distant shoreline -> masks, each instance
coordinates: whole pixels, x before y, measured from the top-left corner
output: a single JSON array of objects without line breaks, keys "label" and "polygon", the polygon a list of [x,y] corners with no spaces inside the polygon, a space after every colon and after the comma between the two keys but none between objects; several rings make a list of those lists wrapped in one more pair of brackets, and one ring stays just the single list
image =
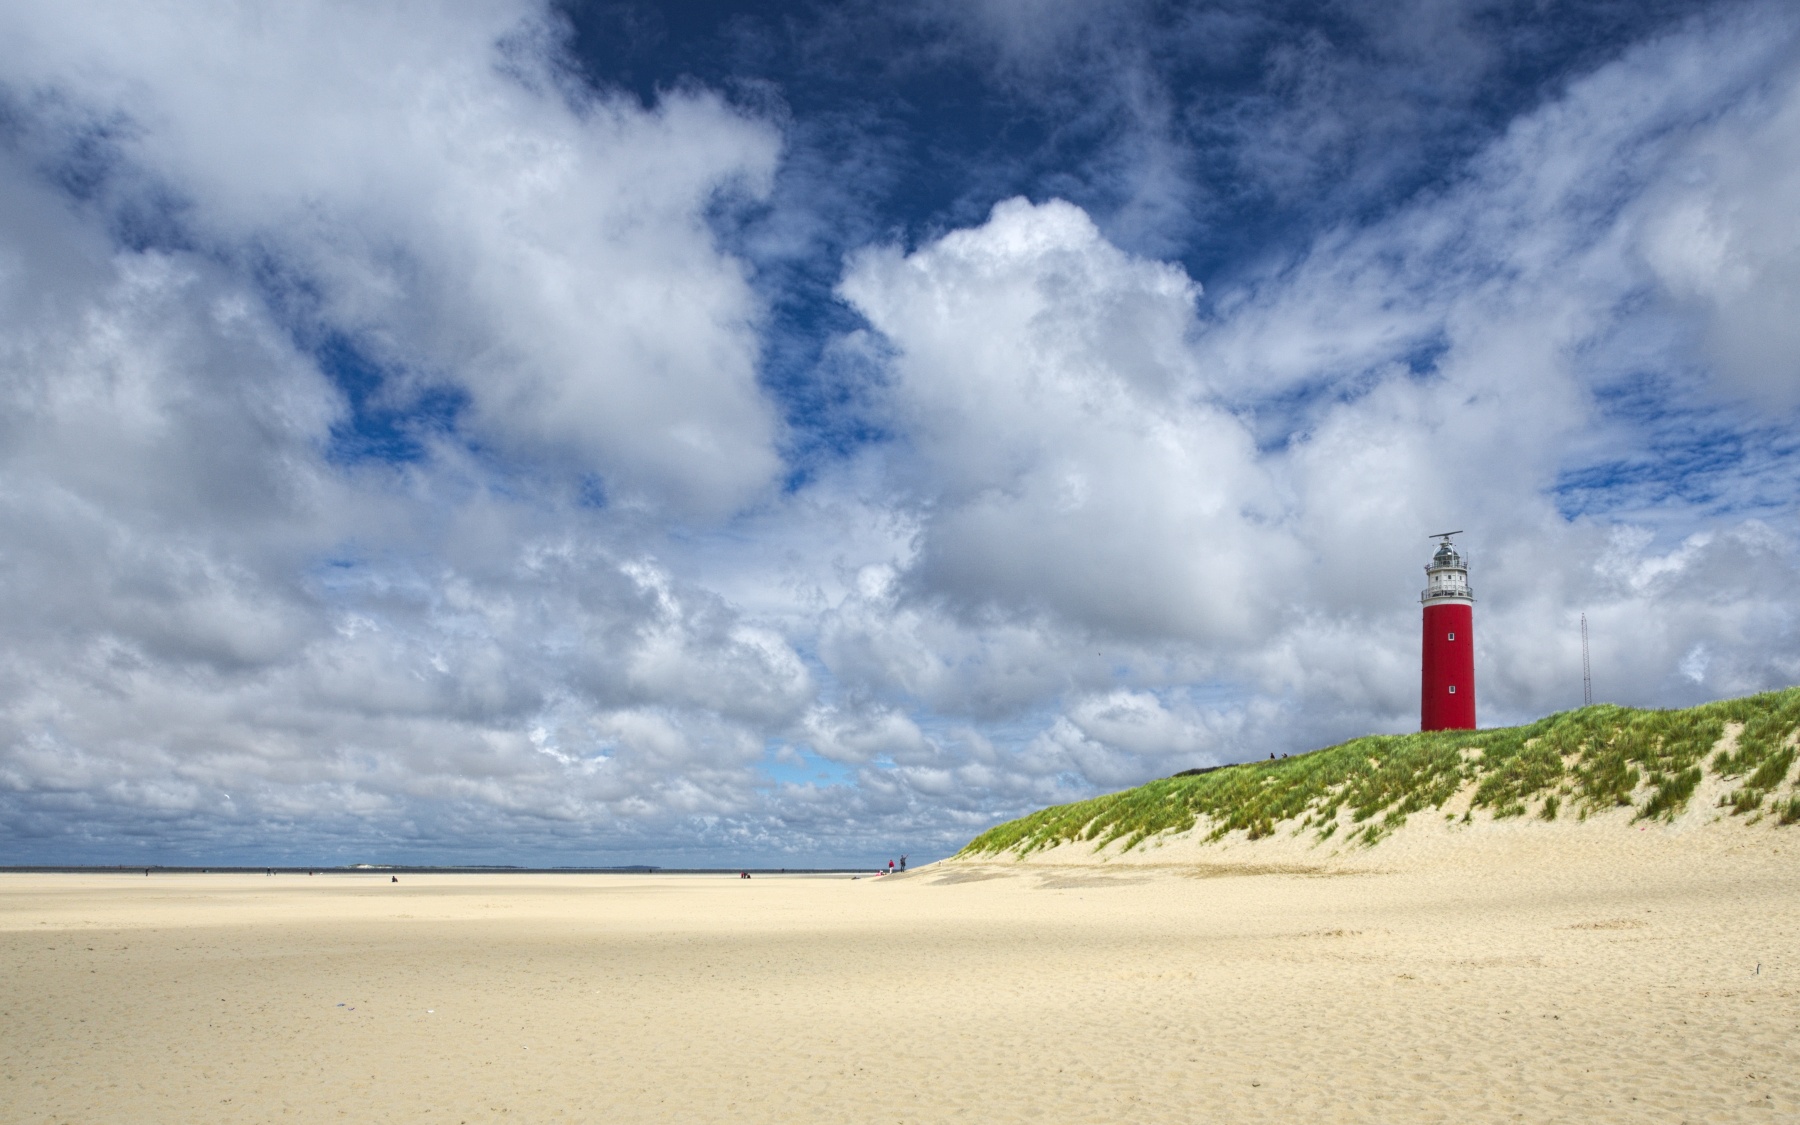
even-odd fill
[{"label": "distant shoreline", "polygon": [[683,868],[636,865],[610,867],[429,866],[389,865],[333,866],[295,866],[273,865],[245,866],[169,866],[153,864],[114,864],[110,865],[0,865],[0,874],[132,874],[147,870],[155,874],[238,874],[259,875],[271,872],[282,875],[337,874],[493,875],[497,874],[566,875],[737,875],[746,872],[752,875],[872,875],[874,867],[835,868],[768,868],[746,867]]}]

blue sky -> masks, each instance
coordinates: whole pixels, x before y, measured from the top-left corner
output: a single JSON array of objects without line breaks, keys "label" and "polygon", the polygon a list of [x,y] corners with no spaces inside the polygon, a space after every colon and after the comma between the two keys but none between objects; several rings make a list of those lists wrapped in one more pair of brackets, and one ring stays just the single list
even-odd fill
[{"label": "blue sky", "polygon": [[1578,616],[1593,623],[1596,691],[1618,702],[1669,707],[1794,683],[1800,235],[1800,18],[1765,3],[969,4],[422,6],[129,4],[100,20],[22,6],[0,26],[0,839],[15,862],[839,863],[943,855],[998,818],[1172,772],[1417,724],[1417,586],[1432,530],[1463,526],[1475,566],[1481,722],[1511,723],[1580,701]]}]

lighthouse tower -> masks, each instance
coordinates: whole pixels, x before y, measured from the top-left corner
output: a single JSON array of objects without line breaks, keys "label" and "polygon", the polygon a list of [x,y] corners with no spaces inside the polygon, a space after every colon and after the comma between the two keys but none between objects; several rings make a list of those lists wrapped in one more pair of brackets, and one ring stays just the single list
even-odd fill
[{"label": "lighthouse tower", "polygon": [[1458,531],[1433,535],[1441,542],[1426,570],[1428,582],[1422,594],[1423,616],[1421,730],[1475,729],[1476,714],[1472,632],[1472,592],[1469,586],[1467,564],[1451,543]]}]

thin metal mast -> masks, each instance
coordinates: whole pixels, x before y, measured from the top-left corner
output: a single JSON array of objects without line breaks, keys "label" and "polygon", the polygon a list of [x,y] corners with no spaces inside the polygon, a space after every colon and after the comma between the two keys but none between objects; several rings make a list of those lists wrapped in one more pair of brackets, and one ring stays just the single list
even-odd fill
[{"label": "thin metal mast", "polygon": [[1589,645],[1588,625],[1584,611],[1580,618],[1582,653],[1584,706],[1591,706],[1593,702]]}]

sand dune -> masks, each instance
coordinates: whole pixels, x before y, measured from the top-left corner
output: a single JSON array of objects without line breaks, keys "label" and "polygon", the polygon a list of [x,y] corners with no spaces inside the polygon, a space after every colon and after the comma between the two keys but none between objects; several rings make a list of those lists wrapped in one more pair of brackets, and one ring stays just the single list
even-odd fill
[{"label": "sand dune", "polygon": [[414,877],[394,886],[384,876],[0,876],[0,1117],[7,1121],[1197,1121],[1779,1121],[1800,1119],[1800,835],[1708,824],[1637,831],[1626,823],[1491,825],[1483,833],[1407,832],[1373,850],[1333,856],[1272,841],[1208,851],[1178,841],[1124,860],[1044,854],[1029,862],[944,863],[891,879],[497,876]]}]

